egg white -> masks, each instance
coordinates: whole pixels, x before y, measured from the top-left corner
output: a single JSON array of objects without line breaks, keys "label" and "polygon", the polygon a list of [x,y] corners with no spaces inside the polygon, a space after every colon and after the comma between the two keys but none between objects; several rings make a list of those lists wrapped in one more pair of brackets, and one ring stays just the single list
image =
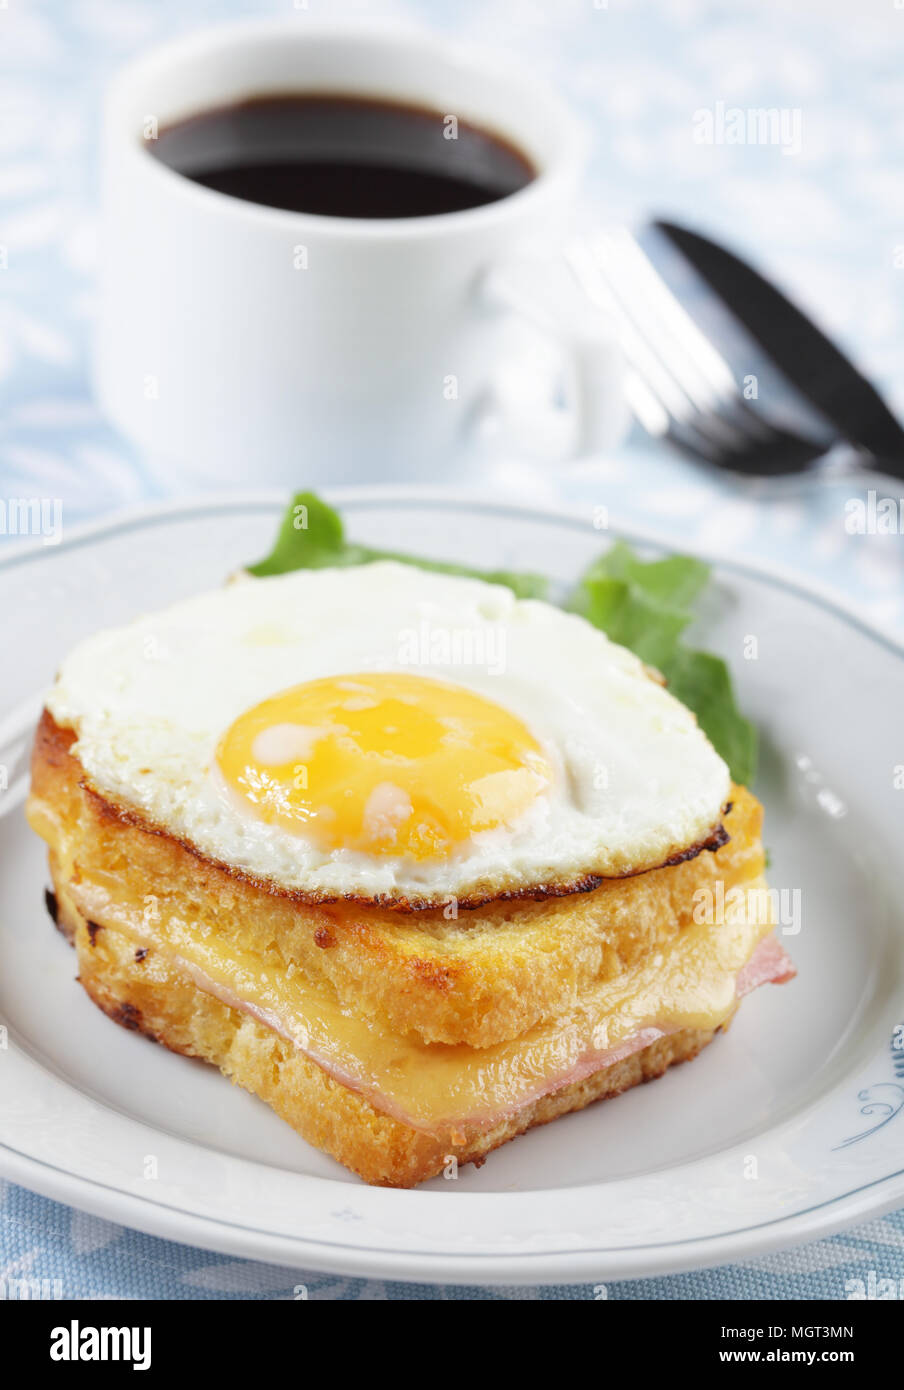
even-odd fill
[{"label": "egg white", "polygon": [[[47,705],[57,723],[76,729],[75,752],[96,789],[221,863],[313,897],[385,898],[437,903],[572,886],[590,875],[617,876],[650,868],[706,838],[717,824],[731,785],[728,770],[685,707],[653,680],[639,659],[579,618],[538,600],[519,600],[505,587],[381,563],[240,581],[85,640],[65,659]],[[515,824],[478,834],[449,859],[419,862],[342,850],[324,851],[280,826],[265,824],[225,786],[213,765],[217,742],[240,713],[284,689],[323,676],[369,671],[404,671],[462,684],[520,716],[555,768],[552,785]]]}]

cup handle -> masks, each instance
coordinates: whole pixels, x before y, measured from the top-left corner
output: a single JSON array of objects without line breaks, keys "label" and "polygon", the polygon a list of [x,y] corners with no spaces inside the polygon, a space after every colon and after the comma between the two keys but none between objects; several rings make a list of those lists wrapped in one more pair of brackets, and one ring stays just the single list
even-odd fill
[{"label": "cup handle", "polygon": [[495,265],[485,274],[480,286],[481,300],[487,312],[512,315],[533,327],[535,342],[545,347],[547,408],[538,405],[537,373],[525,370],[520,349],[515,351],[519,361],[503,361],[482,393],[477,412],[477,431],[498,446],[500,441],[522,454],[551,463],[568,461],[610,449],[624,439],[631,421],[623,383],[624,370],[621,350],[611,325],[581,289],[563,256],[552,259],[523,258]]}]

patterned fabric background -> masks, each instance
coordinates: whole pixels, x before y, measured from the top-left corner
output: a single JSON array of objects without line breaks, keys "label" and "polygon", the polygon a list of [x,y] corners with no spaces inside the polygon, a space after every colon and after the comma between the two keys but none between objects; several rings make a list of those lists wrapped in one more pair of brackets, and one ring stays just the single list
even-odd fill
[{"label": "patterned fabric background", "polygon": [[[245,15],[295,12],[299,21],[330,14],[392,15],[518,54],[557,83],[594,128],[596,142],[585,215],[633,222],[658,211],[703,227],[760,263],[819,319],[904,413],[904,190],[899,153],[904,137],[904,4],[896,0],[649,0],[331,0],[82,0],[0,0],[0,243],[7,251],[0,284],[0,497],[34,495],[36,489],[63,498],[67,524],[163,494],[140,457],[104,423],[91,399],[87,364],[94,300],[98,129],[102,89],[116,66],[150,44],[203,25]],[[904,628],[904,543],[899,535],[849,535],[844,504],[882,481],[842,476],[769,487],[719,480],[636,439],[620,451],[558,476],[534,472],[509,478],[523,500],[604,501],[614,515],[695,543],[776,559],[833,587],[887,628]],[[160,1298],[290,1298],[302,1282],[313,1298],[588,1298],[591,1287],[480,1290],[363,1283],[228,1259],[133,1233],[0,1182],[0,1278],[61,1279],[65,1296]],[[904,1211],[832,1239],[732,1267],[609,1286],[611,1298],[844,1298],[847,1278],[901,1277],[904,1270]],[[778,107],[800,112],[800,149],[695,143],[694,112],[725,107]]]}]

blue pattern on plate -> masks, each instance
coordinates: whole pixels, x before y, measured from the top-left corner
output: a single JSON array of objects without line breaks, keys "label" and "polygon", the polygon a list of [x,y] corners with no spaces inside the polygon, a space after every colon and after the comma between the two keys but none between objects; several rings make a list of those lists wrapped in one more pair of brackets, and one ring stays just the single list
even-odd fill
[{"label": "blue pattern on plate", "polygon": [[[896,1118],[904,1109],[904,1084],[883,1080],[874,1083],[859,1092],[857,1097],[861,1116],[873,1119],[871,1125],[858,1133],[850,1136],[837,1145],[837,1149],[845,1148],[865,1140]],[[898,1024],[894,1029],[890,1044],[893,1072],[904,1081],[904,1046],[901,1041],[904,1036],[904,1025]]]},{"label": "blue pattern on plate", "polygon": [[[311,16],[348,12],[424,19],[439,29],[521,54],[560,85],[599,132],[586,215],[633,219],[653,210],[704,225],[771,269],[847,348],[901,411],[904,406],[904,189],[897,166],[904,111],[904,10],[890,2],[856,9],[834,0],[763,0],[744,9],[732,0],[557,0],[554,5],[511,0],[308,1]],[[160,486],[134,451],[106,425],[91,400],[87,367],[96,260],[96,155],[101,91],[113,68],[144,46],[209,22],[293,8],[276,0],[72,0],[66,6],[12,2],[0,10],[0,61],[5,107],[0,132],[0,384],[0,497],[60,496],[67,523],[162,495]],[[516,487],[522,501],[579,501],[693,543],[779,560],[840,591],[878,622],[904,628],[904,542],[899,534],[850,535],[845,506],[876,481],[737,488],[649,446],[637,444],[565,475],[494,469],[494,485]],[[0,1182],[0,1281],[52,1281],[65,1297],[210,1298],[312,1298],[594,1298],[594,1286],[476,1290],[346,1280],[227,1258],[132,1232]],[[904,1263],[904,1211],[839,1236],[730,1267],[608,1286],[609,1298],[844,1298],[870,1279],[901,1278]],[[691,138],[694,112],[728,106],[800,110],[802,152],[787,155],[777,146],[699,145]]]}]

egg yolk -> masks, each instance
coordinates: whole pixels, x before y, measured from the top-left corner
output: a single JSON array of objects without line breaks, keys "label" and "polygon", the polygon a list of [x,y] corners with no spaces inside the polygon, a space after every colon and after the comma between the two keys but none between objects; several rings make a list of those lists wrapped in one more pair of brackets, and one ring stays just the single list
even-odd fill
[{"label": "egg yolk", "polygon": [[379,673],[323,678],[286,690],[241,714],[221,739],[215,758],[223,776],[265,822],[277,824],[326,849],[348,848],[375,856],[409,856],[420,861],[445,857],[476,833],[513,824],[551,782],[551,767],[526,725],[502,707],[466,689],[415,674]]}]

